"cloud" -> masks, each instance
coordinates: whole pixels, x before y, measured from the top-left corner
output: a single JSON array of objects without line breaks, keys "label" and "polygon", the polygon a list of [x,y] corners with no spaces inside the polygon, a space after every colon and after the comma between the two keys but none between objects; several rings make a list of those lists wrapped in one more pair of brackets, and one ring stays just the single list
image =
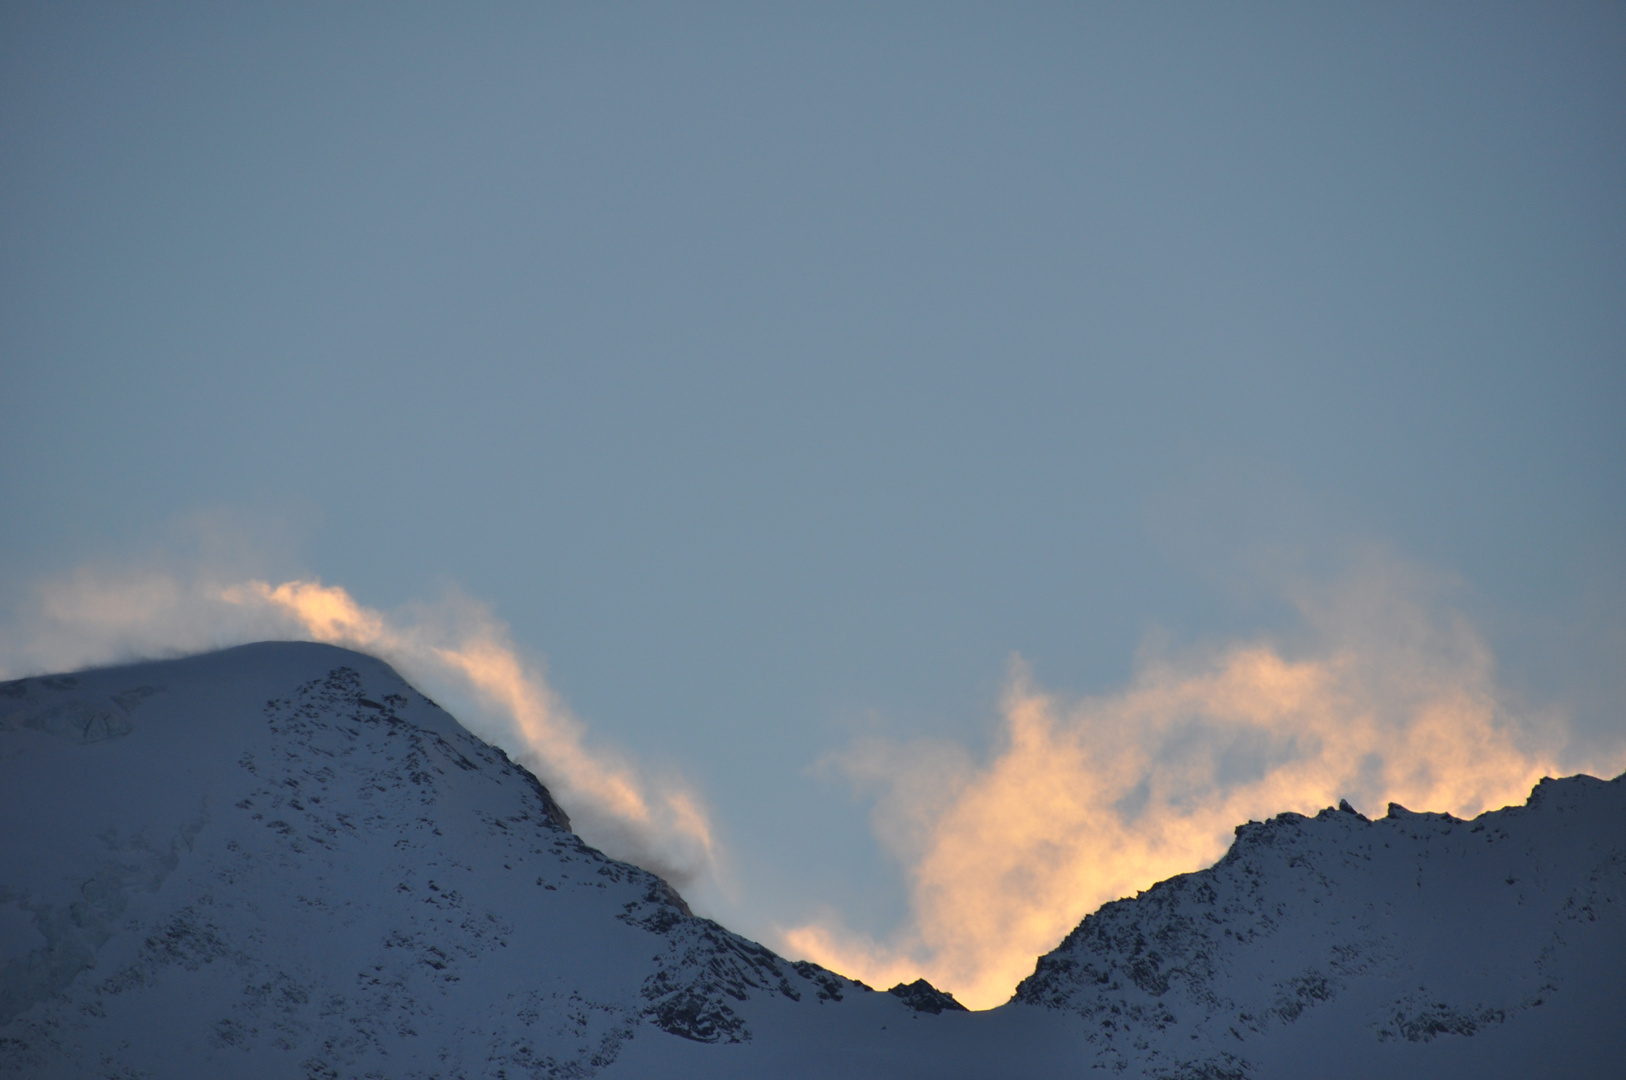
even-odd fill
[{"label": "cloud", "polygon": [[546,783],[582,835],[614,855],[650,869],[681,885],[714,875],[719,858],[708,817],[698,796],[677,776],[650,778],[622,756],[589,744],[585,728],[551,688],[537,665],[526,661],[488,607],[456,594],[391,615],[360,604],[342,588],[300,578],[278,584],[164,570],[85,568],[38,586],[33,607],[0,637],[0,677],[77,668],[144,658],[182,655],[256,640],[300,638],[350,647],[387,660],[411,682],[437,695],[468,700],[471,709],[459,708],[460,720],[479,736],[500,747]]},{"label": "cloud", "polygon": [[830,914],[783,934],[786,950],[882,986],[923,975],[976,1008],[1003,1003],[1041,955],[1099,905],[1210,864],[1228,848],[1235,824],[1289,810],[1310,813],[1346,797],[1359,808],[1381,815],[1388,802],[1467,816],[1522,800],[1537,779],[1566,772],[1564,718],[1522,706],[1498,685],[1492,651],[1465,618],[1434,603],[1434,585],[1414,569],[1375,563],[1332,588],[1291,590],[1305,629],[1294,643],[1259,639],[1177,656],[1148,651],[1129,685],[1115,694],[1069,701],[1040,689],[1026,665],[1015,661],[1002,704],[1003,742],[984,764],[953,745],[863,741],[832,762],[876,801],[872,819],[878,839],[905,865],[911,898],[911,923],[885,941],[854,934]]},{"label": "cloud", "polygon": [[[1472,624],[1440,601],[1438,584],[1414,569],[1380,559],[1329,587],[1287,587],[1303,625],[1291,639],[1260,638],[1178,653],[1147,647],[1129,684],[1115,693],[1074,700],[1045,690],[1021,661],[1014,662],[1000,709],[1001,740],[985,759],[952,741],[861,739],[824,763],[871,799],[875,838],[904,867],[912,911],[907,925],[880,940],[853,933],[834,910],[781,934],[781,948],[881,986],[925,976],[978,1008],[1000,1004],[1041,955],[1098,905],[1215,861],[1228,846],[1235,824],[1288,810],[1311,812],[1344,798],[1376,815],[1390,802],[1465,815],[1521,800],[1542,774],[1619,772],[1619,752],[1573,741],[1564,716],[1527,706],[1500,683],[1491,649]],[[0,677],[189,653],[255,640],[297,638],[341,644],[379,656],[454,710],[466,725],[536,773],[565,805],[582,835],[608,851],[682,883],[717,884],[720,857],[703,803],[678,776],[655,776],[594,741],[487,606],[457,594],[390,613],[362,605],[344,589],[301,576],[275,583],[246,575],[239,562],[218,570],[86,566],[36,587],[31,606],[0,631]]]}]

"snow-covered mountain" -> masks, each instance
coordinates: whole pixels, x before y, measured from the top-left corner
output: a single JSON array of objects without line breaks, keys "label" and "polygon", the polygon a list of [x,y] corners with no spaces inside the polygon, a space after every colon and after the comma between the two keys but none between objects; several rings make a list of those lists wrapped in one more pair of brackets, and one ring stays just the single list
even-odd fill
[{"label": "snow-covered mountain", "polygon": [[882,994],[811,964],[791,962],[692,913],[666,882],[582,844],[545,788],[372,658],[322,645],[269,642],[187,659],[0,683],[0,1075],[24,1077],[962,1077],[1136,1075],[1192,1077],[1616,1075],[1626,1037],[1626,779],[1544,781],[1528,804],[1465,821],[1399,810],[1376,822],[1344,809],[1244,826],[1225,860],[1090,915],[999,1010],[968,1014],[925,983]]},{"label": "snow-covered mountain", "polygon": [[1087,917],[1016,991],[1015,1002],[1074,1015],[1091,1027],[1089,1063],[1160,1076],[1626,1076],[1626,776],[1609,782],[1580,776],[1540,782],[1526,805],[1487,813],[1471,821],[1389,805],[1387,817],[1372,822],[1344,804],[1309,818],[1294,813],[1239,827],[1229,854],[1209,870],[1172,879]]}]

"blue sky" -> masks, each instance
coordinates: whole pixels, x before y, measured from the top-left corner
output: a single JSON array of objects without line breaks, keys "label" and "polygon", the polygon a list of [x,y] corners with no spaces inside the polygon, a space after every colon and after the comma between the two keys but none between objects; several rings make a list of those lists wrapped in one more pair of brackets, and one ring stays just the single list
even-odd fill
[{"label": "blue sky", "polygon": [[876,839],[873,805],[829,764],[872,736],[997,756],[1010,658],[1059,696],[1112,695],[1131,682],[1147,649],[1304,642],[1304,592],[1381,576],[1440,620],[1465,619],[1495,659],[1494,686],[1509,715],[1562,714],[1571,761],[1620,743],[1626,615],[1626,15],[1618,5],[479,5],[7,5],[0,13],[0,506],[0,589],[16,668],[45,584],[94,568],[321,579],[386,612],[454,590],[485,603],[598,741],[683,777],[705,801],[732,868],[713,909],[764,937],[827,906],[872,936],[908,921],[909,863]]}]

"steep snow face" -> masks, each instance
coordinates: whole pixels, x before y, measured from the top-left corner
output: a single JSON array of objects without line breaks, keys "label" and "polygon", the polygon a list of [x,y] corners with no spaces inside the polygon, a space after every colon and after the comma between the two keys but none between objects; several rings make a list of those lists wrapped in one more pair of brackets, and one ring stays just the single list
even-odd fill
[{"label": "steep snow face", "polygon": [[1470,822],[1390,805],[1387,818],[1372,822],[1345,806],[1307,818],[1293,813],[1239,827],[1233,848],[1215,867],[1169,880],[1088,916],[1018,989],[1015,1002],[1074,1015],[1089,1027],[1085,1065],[1162,1076],[1617,1075],[1626,1046],[1626,776],[1609,782],[1581,776],[1539,783],[1527,805],[1486,813]]},{"label": "steep snow face", "polygon": [[808,964],[793,964],[692,914],[659,877],[607,858],[569,832],[567,817],[535,779],[461,727],[377,660],[321,645],[266,643],[192,659],[0,684],[0,984],[0,1075],[479,1076],[582,1076],[605,1068],[635,1034],[665,1042],[737,1043],[751,1039],[750,1009],[768,998],[813,1011],[858,996],[903,1019],[905,1004]]}]

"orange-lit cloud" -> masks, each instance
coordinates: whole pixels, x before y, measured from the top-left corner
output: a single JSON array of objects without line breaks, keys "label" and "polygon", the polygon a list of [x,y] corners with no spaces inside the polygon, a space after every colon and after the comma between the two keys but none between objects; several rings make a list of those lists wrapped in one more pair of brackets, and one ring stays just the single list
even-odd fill
[{"label": "orange-lit cloud", "polygon": [[980,767],[963,751],[937,742],[916,748],[869,740],[836,761],[859,785],[878,795],[874,818],[878,837],[905,864],[911,892],[912,923],[892,939],[878,942],[850,932],[833,915],[784,933],[786,950],[881,986],[924,975],[975,1008],[1001,1004],[1042,955],[1099,905],[1215,861],[1229,845],[1235,824],[1289,810],[1312,812],[1347,797],[1357,808],[1381,815],[1388,802],[1465,816],[1523,800],[1538,778],[1560,772],[1561,722],[1555,716],[1514,709],[1498,684],[1489,647],[1467,622],[1453,614],[1437,615],[1415,598],[1423,588],[1417,577],[1392,569],[1374,569],[1337,589],[1298,598],[1310,630],[1300,651],[1260,640],[1182,658],[1147,656],[1129,686],[1116,694],[1069,702],[1041,691],[1018,661],[1002,703],[1004,746]]},{"label": "orange-lit cloud", "polygon": [[498,620],[482,605],[457,596],[392,615],[359,604],[342,588],[308,580],[226,582],[159,571],[100,571],[84,567],[70,576],[43,584],[38,591],[39,608],[17,640],[0,642],[0,676],[74,668],[157,655],[176,655],[266,638],[308,639],[349,647],[383,658],[418,686],[466,700],[472,708],[458,708],[459,720],[539,776],[568,811],[579,833],[617,856],[648,867],[681,884],[713,876],[718,866],[711,825],[698,797],[676,777],[650,778],[614,752],[588,745],[585,728],[554,693],[536,665],[525,661]]},{"label": "orange-lit cloud", "polygon": [[[875,836],[905,869],[912,909],[909,925],[881,941],[852,933],[836,911],[782,934],[781,948],[882,986],[925,976],[979,1008],[1001,1003],[1041,955],[1098,905],[1214,861],[1229,844],[1235,824],[1288,810],[1311,812],[1345,798],[1374,815],[1388,802],[1463,815],[1521,800],[1538,777],[1582,770],[1612,776],[1623,762],[1590,760],[1568,748],[1562,717],[1527,708],[1500,686],[1490,648],[1468,621],[1430,601],[1427,585],[1413,572],[1378,565],[1334,588],[1295,594],[1306,630],[1294,641],[1252,640],[1180,655],[1147,654],[1126,688],[1075,701],[1044,691],[1017,662],[1001,706],[1002,743],[985,761],[950,740],[862,740],[830,761],[872,798]],[[475,733],[505,749],[549,784],[588,840],[674,879],[716,884],[718,854],[703,804],[680,779],[656,777],[597,745],[485,606],[461,598],[390,614],[360,605],[342,588],[311,580],[255,581],[238,576],[86,568],[38,587],[36,610],[0,634],[0,677],[190,652],[266,638],[307,638],[361,649],[388,660],[410,680],[448,702]]]},{"label": "orange-lit cloud", "polygon": [[388,659],[411,678],[458,684],[475,697],[485,716],[499,718],[499,726],[477,725],[477,734],[500,746],[539,776],[570,813],[579,830],[624,857],[685,883],[713,868],[715,857],[712,830],[694,795],[679,783],[651,784],[630,763],[602,750],[588,751],[584,728],[552,691],[539,670],[523,661],[503,626],[482,606],[467,600],[446,602],[455,612],[421,610],[412,622],[393,620],[354,601],[344,589],[314,581],[289,581],[274,587],[262,581],[221,589],[221,598],[237,606],[263,606],[292,615],[306,637],[353,648]]}]

